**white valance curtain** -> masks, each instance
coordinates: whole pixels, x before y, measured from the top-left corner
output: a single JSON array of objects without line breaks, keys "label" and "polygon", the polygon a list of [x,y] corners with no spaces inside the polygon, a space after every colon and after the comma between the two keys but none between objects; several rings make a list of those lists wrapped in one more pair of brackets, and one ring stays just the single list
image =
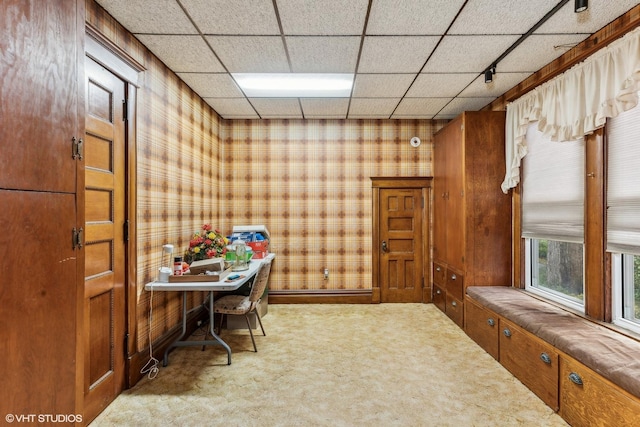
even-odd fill
[{"label": "white valance curtain", "polygon": [[637,28],[564,73],[538,87],[515,101],[507,105],[506,126],[506,175],[501,187],[505,193],[519,183],[521,159],[526,155],[527,149],[525,137],[529,123],[538,121],[538,130],[553,141],[566,141],[575,140],[586,135],[603,126],[607,117],[615,117],[620,113],[638,105],[638,90],[640,90],[640,28]]}]

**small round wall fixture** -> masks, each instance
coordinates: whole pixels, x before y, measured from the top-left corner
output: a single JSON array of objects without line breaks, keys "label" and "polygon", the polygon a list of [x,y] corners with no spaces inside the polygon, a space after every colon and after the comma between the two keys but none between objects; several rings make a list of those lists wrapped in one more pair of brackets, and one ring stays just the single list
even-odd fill
[{"label": "small round wall fixture", "polygon": [[411,146],[415,147],[419,147],[421,143],[421,141],[419,137],[415,136],[411,138],[410,142]]}]

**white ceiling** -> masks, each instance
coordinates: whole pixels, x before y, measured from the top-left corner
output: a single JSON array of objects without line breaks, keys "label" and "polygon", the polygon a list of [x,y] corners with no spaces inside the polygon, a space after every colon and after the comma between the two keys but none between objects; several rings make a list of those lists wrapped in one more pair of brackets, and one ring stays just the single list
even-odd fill
[{"label": "white ceiling", "polygon": [[[463,111],[480,109],[584,39],[638,4],[640,0],[591,0],[587,11],[576,15],[573,0],[203,0],[97,0],[110,14],[129,30],[224,118],[404,118],[451,119]],[[355,73],[355,84],[350,98],[292,98],[286,99],[246,98],[229,73],[261,72]],[[485,85],[483,72],[558,4],[567,2],[559,10],[497,64],[497,72],[492,83]]]}]

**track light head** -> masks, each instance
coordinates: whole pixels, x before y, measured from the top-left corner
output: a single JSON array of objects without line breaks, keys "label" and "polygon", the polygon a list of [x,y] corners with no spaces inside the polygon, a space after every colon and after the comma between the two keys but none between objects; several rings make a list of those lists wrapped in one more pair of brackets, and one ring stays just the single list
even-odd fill
[{"label": "track light head", "polygon": [[575,0],[575,7],[574,9],[575,13],[580,13],[586,11],[588,8],[588,0]]},{"label": "track light head", "polygon": [[491,83],[493,80],[493,75],[494,75],[496,71],[496,67],[497,66],[493,65],[491,67],[486,70],[485,69],[484,75],[485,79],[485,83]]},{"label": "track light head", "polygon": [[491,70],[486,70],[484,74],[485,74],[485,83],[491,83],[493,80],[493,74]]}]

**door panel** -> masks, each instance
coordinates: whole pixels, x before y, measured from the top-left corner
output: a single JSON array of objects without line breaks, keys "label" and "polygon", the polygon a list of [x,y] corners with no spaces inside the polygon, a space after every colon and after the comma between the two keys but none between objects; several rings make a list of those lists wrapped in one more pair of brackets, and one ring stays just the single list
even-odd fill
[{"label": "door panel", "polygon": [[72,156],[72,138],[78,138],[78,77],[76,1],[58,0],[38,1],[2,0],[0,4],[0,17],[2,24],[0,35],[0,151],[0,188],[76,193],[76,161]]},{"label": "door panel", "polygon": [[74,386],[76,377],[77,273],[78,252],[72,246],[72,229],[76,227],[76,198],[74,194],[6,190],[0,189],[0,257],[3,261],[0,267],[0,342],[3,347],[0,396],[0,413],[47,414],[75,414],[75,400]]},{"label": "door panel", "polygon": [[422,273],[423,267],[422,234],[423,230],[422,217],[423,213],[422,202],[422,190],[417,187],[407,189],[380,189],[380,235],[382,243],[380,247],[380,282],[381,302],[422,302]]},{"label": "door panel", "polygon": [[85,153],[86,164],[85,175],[85,274],[84,304],[85,328],[84,334],[85,350],[84,413],[86,421],[90,421],[124,389],[125,288],[125,245],[123,233],[123,226],[125,219],[125,124],[121,110],[125,95],[125,83],[92,60],[86,59],[87,95]]}]

